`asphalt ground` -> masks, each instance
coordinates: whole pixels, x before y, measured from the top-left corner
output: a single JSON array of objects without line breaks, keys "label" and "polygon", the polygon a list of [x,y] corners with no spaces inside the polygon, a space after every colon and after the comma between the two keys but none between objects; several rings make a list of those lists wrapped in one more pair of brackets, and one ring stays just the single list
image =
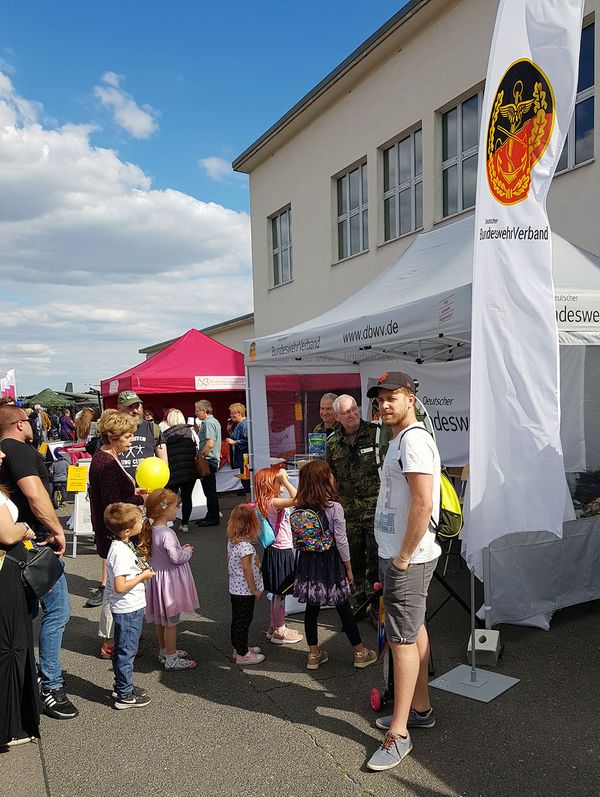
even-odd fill
[{"label": "asphalt ground", "polygon": [[[437,724],[434,729],[412,731],[414,750],[397,768],[383,773],[368,772],[364,763],[382,739],[369,706],[370,687],[384,685],[381,665],[355,671],[351,651],[332,609],[321,613],[320,640],[329,650],[330,661],[315,672],[305,670],[307,645],[275,646],[264,638],[269,608],[266,599],[257,604],[251,643],[261,645],[267,657],[263,664],[241,670],[232,662],[229,635],[230,610],[225,559],[225,523],[219,528],[201,529],[193,525],[184,540],[196,545],[192,565],[201,601],[201,614],[181,623],[177,643],[199,661],[194,672],[165,672],[158,663],[153,627],[146,626],[134,679],[153,698],[148,708],[116,711],[108,694],[113,682],[110,662],[100,659],[97,632],[99,609],[84,609],[85,600],[98,579],[99,563],[90,540],[80,537],[77,559],[66,559],[73,614],[65,633],[62,658],[67,692],[81,712],[72,722],[41,718],[42,742],[20,746],[0,755],[0,794],[15,797],[54,797],[144,795],[195,795],[293,797],[320,794],[326,797],[413,795],[420,797],[498,797],[600,794],[600,701],[598,685],[600,658],[600,602],[570,608],[555,615],[550,632],[512,626],[500,628],[504,651],[496,671],[522,679],[519,684],[488,705],[432,689]],[[438,676],[464,662],[470,619],[453,599],[430,622],[435,672]],[[466,600],[469,594],[468,574],[452,556],[447,579]],[[446,596],[442,586],[433,581],[428,605],[434,610]],[[360,625],[365,644],[374,648],[375,634],[365,619]],[[225,514],[241,499],[228,494],[222,501]],[[302,615],[295,615],[289,625],[302,631]]]}]

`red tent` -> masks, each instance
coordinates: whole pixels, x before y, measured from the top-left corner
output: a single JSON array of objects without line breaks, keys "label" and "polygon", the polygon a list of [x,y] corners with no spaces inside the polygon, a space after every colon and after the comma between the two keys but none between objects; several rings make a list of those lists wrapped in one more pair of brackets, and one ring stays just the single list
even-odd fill
[{"label": "red tent", "polygon": [[186,415],[193,415],[193,403],[200,398],[206,398],[212,402],[216,417],[227,418],[227,406],[232,403],[245,400],[245,381],[244,358],[242,354],[208,337],[196,329],[191,329],[166,348],[139,364],[119,374],[101,382],[101,392],[106,407],[116,406],[116,398],[122,390],[132,390],[139,394],[146,406],[151,405],[156,412],[157,420],[161,420],[163,406],[174,406]]}]

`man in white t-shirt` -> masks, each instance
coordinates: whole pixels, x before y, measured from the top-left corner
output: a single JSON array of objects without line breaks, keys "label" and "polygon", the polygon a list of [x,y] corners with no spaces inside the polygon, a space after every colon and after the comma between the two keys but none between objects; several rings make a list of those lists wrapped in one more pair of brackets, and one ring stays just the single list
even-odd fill
[{"label": "man in white t-shirt", "polygon": [[376,725],[386,731],[384,742],[367,763],[368,768],[377,771],[390,769],[398,764],[413,748],[408,729],[416,727],[431,728],[435,722],[429,698],[428,679],[429,643],[425,622],[427,591],[441,550],[435,539],[434,525],[438,523],[441,463],[435,441],[423,425],[417,421],[415,412],[416,388],[414,380],[402,371],[382,374],[377,385],[368,390],[367,397],[378,399],[381,418],[384,424],[391,427],[392,436],[382,469],[380,489],[375,517],[375,536],[379,553],[380,577],[384,586],[385,628],[393,659],[394,689],[394,710],[391,716],[378,718]]}]

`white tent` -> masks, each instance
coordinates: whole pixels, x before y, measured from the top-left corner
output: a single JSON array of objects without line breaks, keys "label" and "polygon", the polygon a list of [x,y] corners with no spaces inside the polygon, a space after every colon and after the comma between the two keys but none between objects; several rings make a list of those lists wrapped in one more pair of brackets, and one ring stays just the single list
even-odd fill
[{"label": "white tent", "polygon": [[[355,295],[320,316],[279,333],[247,342],[248,397],[254,469],[265,466],[270,458],[265,378],[268,374],[295,373],[360,373],[364,388],[369,377],[395,367],[418,373],[421,380],[420,396],[428,379],[459,389],[457,379],[468,394],[468,360],[470,353],[471,291],[474,222],[471,217],[419,235],[397,261]],[[503,536],[490,547],[490,571],[486,584],[492,605],[491,622],[522,622],[547,627],[553,610],[600,596],[600,568],[589,563],[600,561],[600,533],[600,521],[592,518],[565,523],[563,541],[543,532]],[[600,468],[600,378],[600,289],[600,259],[553,234],[553,270],[561,352],[562,434],[568,471]],[[465,430],[448,431],[445,427],[437,437],[443,460],[458,460],[460,445],[455,442]]]}]

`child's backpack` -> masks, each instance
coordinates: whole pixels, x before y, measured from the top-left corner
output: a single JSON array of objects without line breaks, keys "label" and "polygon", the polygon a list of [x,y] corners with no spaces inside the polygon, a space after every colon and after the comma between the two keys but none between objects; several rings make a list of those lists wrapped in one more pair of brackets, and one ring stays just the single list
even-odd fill
[{"label": "child's backpack", "polygon": [[[463,518],[462,509],[459,498],[453,485],[446,468],[442,465],[440,479],[440,493],[439,520],[437,524],[431,517],[431,522],[437,536],[442,539],[449,539],[458,536],[463,527]],[[430,435],[428,430],[422,426],[415,426],[407,430],[416,429],[420,429]],[[402,463],[400,459],[400,465],[402,468]]]},{"label": "child's backpack", "polygon": [[280,510],[277,514],[276,524],[274,529],[266,517],[262,515],[262,514],[256,505],[254,507],[259,524],[259,534],[257,539],[261,546],[265,549],[274,543],[284,514],[285,510]]},{"label": "child's backpack", "polygon": [[294,547],[299,551],[318,552],[328,551],[334,543],[334,536],[330,528],[326,515],[324,511],[305,508],[297,508],[290,514],[290,522]]}]

